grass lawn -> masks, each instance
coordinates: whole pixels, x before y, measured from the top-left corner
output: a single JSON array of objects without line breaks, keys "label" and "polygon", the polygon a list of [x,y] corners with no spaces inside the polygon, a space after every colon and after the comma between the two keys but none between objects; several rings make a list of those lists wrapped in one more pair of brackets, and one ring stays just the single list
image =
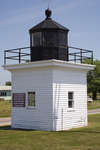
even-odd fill
[{"label": "grass lawn", "polygon": [[89,115],[89,126],[84,128],[74,129],[69,131],[55,132],[37,131],[31,131],[15,130],[11,130],[10,127],[0,127],[0,150],[100,150],[100,114],[96,115]]},{"label": "grass lawn", "polygon": [[88,108],[89,110],[94,109],[100,108],[100,100],[95,100],[92,102],[88,103]]},{"label": "grass lawn", "polygon": [[10,117],[11,115],[11,103],[8,101],[0,101],[0,117]]}]

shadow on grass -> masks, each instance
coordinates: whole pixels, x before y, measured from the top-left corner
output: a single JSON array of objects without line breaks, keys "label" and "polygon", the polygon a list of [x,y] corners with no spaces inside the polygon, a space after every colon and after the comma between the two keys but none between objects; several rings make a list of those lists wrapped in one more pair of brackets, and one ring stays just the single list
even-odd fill
[{"label": "shadow on grass", "polygon": [[0,126],[0,130],[13,130],[17,131],[15,130],[20,131],[36,131],[38,130],[30,129],[25,129],[15,128],[11,128],[11,126]]},{"label": "shadow on grass", "polygon": [[11,127],[12,126],[0,126],[0,130],[12,130]]},{"label": "shadow on grass", "polygon": [[81,131],[83,130],[74,131],[68,130],[70,131],[44,131],[44,133],[43,132],[43,131],[31,129],[23,129],[15,128],[11,128],[11,126],[2,126],[1,128],[0,126],[0,130],[7,130],[20,131],[29,131],[27,132],[32,131],[40,131],[41,133],[42,134],[55,133],[57,134],[62,133],[92,133],[90,134],[95,133],[96,133],[100,134],[100,131],[97,131],[93,130],[95,131],[89,130]]}]

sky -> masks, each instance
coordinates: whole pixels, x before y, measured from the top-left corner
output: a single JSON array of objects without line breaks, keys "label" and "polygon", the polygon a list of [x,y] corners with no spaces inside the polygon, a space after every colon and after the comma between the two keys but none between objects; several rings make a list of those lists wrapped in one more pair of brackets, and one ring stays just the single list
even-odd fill
[{"label": "sky", "polygon": [[69,35],[69,46],[71,46],[83,48],[90,49],[94,51],[94,58],[100,60],[100,7],[100,0],[0,0],[0,84],[4,84],[6,81],[10,81],[11,79],[11,74],[7,71],[4,70],[2,66],[4,62],[4,51],[5,49],[9,49],[21,47],[30,46],[29,31],[29,29],[40,22],[45,19],[45,15],[44,13],[48,6],[49,4],[49,7],[52,11],[52,19],[68,28],[70,30]]}]

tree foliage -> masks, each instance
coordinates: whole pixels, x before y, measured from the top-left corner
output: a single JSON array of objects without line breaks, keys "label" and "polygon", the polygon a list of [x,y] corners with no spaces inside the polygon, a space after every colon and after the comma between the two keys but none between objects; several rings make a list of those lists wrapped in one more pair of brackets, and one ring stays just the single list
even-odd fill
[{"label": "tree foliage", "polygon": [[10,81],[6,81],[5,85],[7,86],[11,86],[11,82]]},{"label": "tree foliage", "polygon": [[94,63],[95,66],[96,64],[96,68],[92,71],[89,71],[88,74],[87,81],[88,89],[88,93],[92,93],[92,95],[93,99],[97,99],[96,98],[97,93],[100,93],[100,61],[99,60],[95,60]]}]

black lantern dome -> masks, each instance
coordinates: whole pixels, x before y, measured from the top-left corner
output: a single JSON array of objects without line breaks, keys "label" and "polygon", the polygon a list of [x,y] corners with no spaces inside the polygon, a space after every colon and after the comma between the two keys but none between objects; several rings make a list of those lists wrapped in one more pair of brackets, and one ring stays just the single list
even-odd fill
[{"label": "black lantern dome", "polygon": [[51,10],[48,9],[45,11],[46,19],[40,23],[29,30],[30,34],[30,38],[31,56],[31,61],[44,60],[52,59],[65,60],[67,61],[68,59],[68,53],[67,49],[68,43],[68,33],[69,29],[59,24],[51,19],[51,14],[52,14]]}]

